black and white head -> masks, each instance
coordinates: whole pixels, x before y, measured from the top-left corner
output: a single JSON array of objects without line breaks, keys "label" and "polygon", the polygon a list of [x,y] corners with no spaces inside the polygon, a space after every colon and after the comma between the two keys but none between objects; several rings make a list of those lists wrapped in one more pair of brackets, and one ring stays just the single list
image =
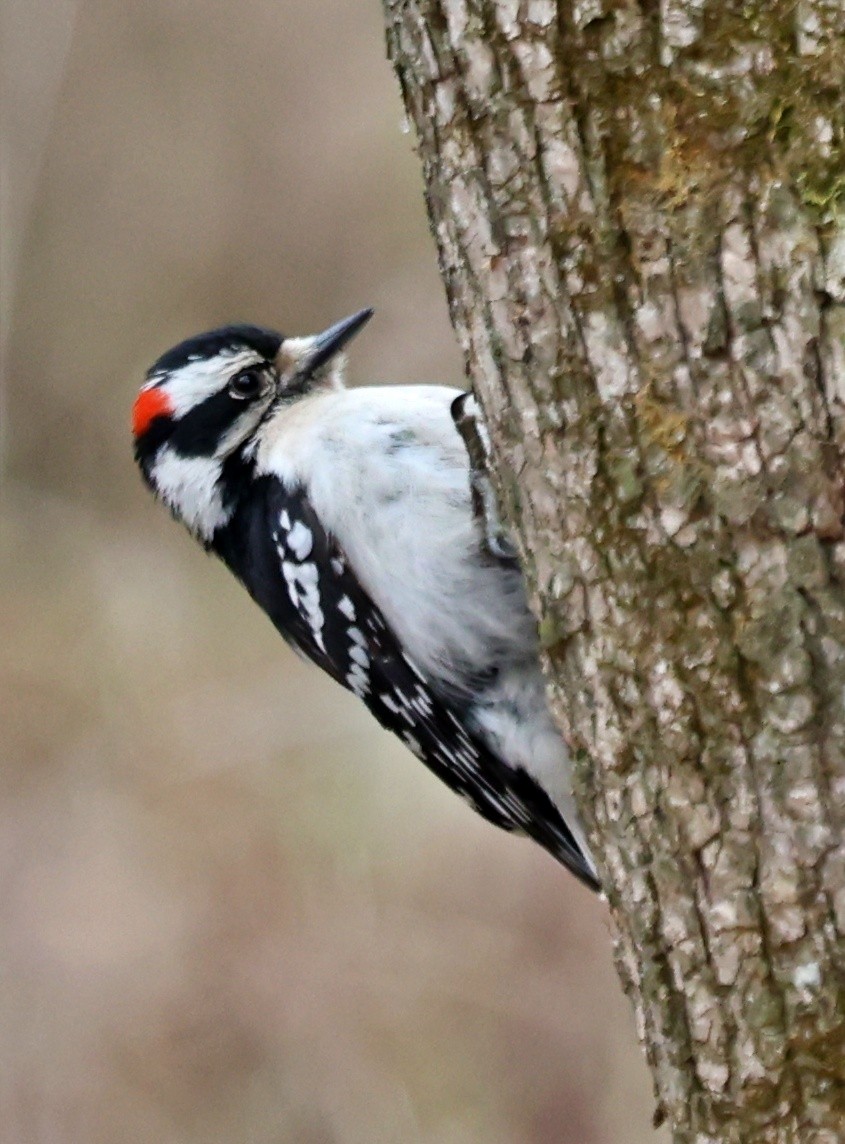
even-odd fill
[{"label": "black and white head", "polygon": [[231,516],[236,495],[250,469],[259,429],[275,410],[320,389],[343,387],[343,348],[371,317],[372,311],[366,308],[312,337],[286,338],[274,331],[250,325],[232,325],[188,339],[166,352],[151,368],[132,409],[135,456],[146,482],[198,539],[207,544]]}]

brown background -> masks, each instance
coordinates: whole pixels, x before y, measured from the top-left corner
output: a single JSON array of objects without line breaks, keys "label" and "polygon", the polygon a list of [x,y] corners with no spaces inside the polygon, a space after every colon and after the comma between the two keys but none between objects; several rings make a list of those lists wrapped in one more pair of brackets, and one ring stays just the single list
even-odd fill
[{"label": "brown background", "polygon": [[0,904],[0,1137],[11,1144],[253,1143],[258,1144],[633,1144],[651,1140],[649,1083],[612,967],[605,909],[540,851],[484,825],[373,722],[357,702],[292,656],[242,590],[190,542],[145,493],[132,466],[127,412],[145,366],[173,341],[225,320],[250,320],[309,333],[366,304],[378,315],[353,348],[352,381],[459,381],[462,375],[426,226],[419,171],[387,62],[377,0],[226,0],[222,3],[6,0],[4,14],[5,193],[3,226],[2,761]]}]

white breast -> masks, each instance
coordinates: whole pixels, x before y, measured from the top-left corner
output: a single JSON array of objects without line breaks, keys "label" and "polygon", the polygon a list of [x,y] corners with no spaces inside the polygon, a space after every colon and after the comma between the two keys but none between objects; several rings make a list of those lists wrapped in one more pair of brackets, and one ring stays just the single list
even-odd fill
[{"label": "white breast", "polygon": [[450,416],[450,405],[460,391],[444,387],[416,386],[341,390],[310,396],[279,412],[264,429],[257,456],[259,471],[273,472],[289,484],[302,483],[321,521],[337,538],[357,576],[418,666],[429,674],[458,684],[466,682],[468,672],[482,671],[492,664],[534,653],[534,626],[526,607],[519,574],[480,557],[479,534],[471,509],[467,455]]},{"label": "white breast", "polygon": [[[538,654],[535,625],[527,607],[520,573],[484,555],[471,504],[468,458],[449,411],[458,389],[414,386],[329,391],[309,396],[278,412],[262,430],[256,456],[258,472],[273,473],[290,486],[303,485],[322,524],[337,538],[358,580],[382,612],[410,658],[432,681],[456,685],[473,697],[465,709],[466,721],[504,762],[529,772],[553,799],[589,856],[571,796],[570,771],[567,749],[548,712]],[[494,666],[498,670],[486,686],[480,676]]]}]

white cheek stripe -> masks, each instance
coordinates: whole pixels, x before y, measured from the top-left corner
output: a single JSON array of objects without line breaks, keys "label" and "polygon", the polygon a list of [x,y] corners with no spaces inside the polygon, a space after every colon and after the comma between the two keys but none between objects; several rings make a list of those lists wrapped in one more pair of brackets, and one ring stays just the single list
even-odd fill
[{"label": "white cheek stripe", "polygon": [[228,522],[231,513],[224,508],[218,482],[221,475],[221,461],[210,457],[182,457],[167,446],[163,446],[159,451],[152,469],[152,484],[162,499],[184,522],[191,532],[208,541],[216,530]]},{"label": "white cheek stripe", "polygon": [[[235,352],[221,352],[208,359],[190,361],[180,369],[170,374],[167,381],[162,387],[170,400],[175,417],[181,417],[195,406],[221,390],[230,377],[245,367],[263,363],[263,359],[253,351],[242,350]],[[151,385],[162,379],[153,377],[147,385]]]}]

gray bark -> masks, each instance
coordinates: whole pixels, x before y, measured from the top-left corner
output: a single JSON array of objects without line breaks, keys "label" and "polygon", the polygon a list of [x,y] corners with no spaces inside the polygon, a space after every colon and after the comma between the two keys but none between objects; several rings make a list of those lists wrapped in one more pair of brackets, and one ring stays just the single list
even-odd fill
[{"label": "gray bark", "polygon": [[652,1070],[660,1114],[669,1118],[677,1141],[838,1142],[845,1138],[845,500],[845,4],[833,0],[385,0],[388,47],[419,142],[428,205],[454,324],[493,438],[497,486],[522,552],[547,658],[553,706],[576,759],[580,802],[600,863],[615,927],[616,960]]}]

